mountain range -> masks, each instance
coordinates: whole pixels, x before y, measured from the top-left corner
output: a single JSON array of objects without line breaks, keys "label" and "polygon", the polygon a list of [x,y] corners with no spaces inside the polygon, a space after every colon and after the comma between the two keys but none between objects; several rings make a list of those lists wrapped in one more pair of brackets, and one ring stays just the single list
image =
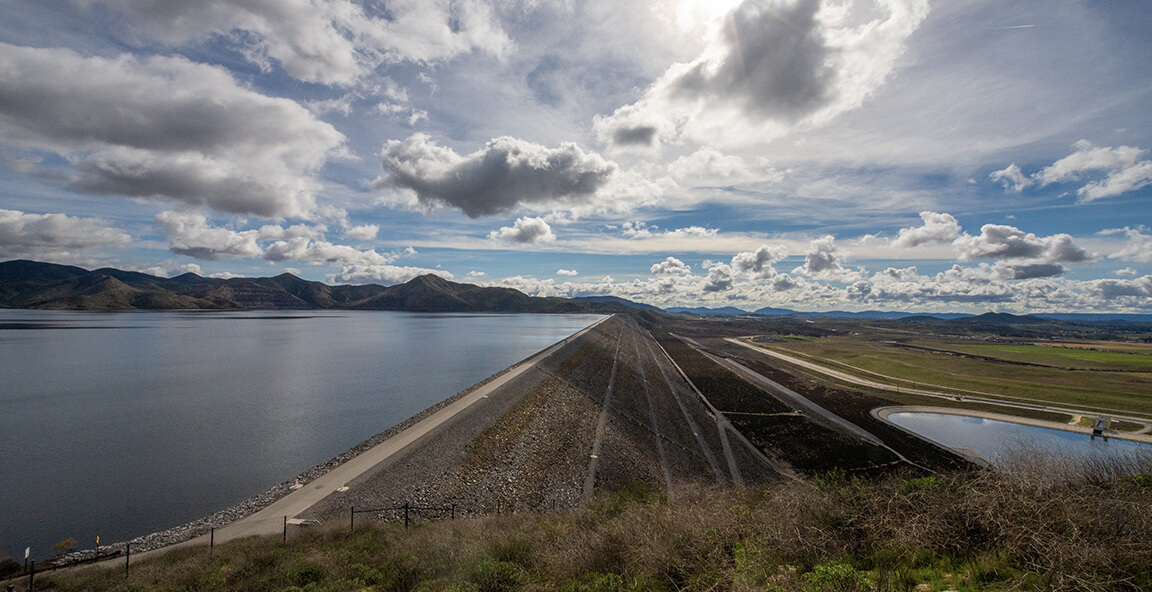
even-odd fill
[{"label": "mountain range", "polygon": [[215,279],[188,273],[171,278],[163,278],[142,273],[105,268],[90,271],[78,267],[23,260],[0,262],[0,307],[81,310],[188,309],[244,310],[249,309],[350,309],[431,312],[611,313],[629,310],[629,305],[615,301],[585,301],[562,298],[533,297],[511,288],[478,286],[451,282],[434,275],[423,275],[404,283],[387,287],[375,284],[330,286],[319,282],[308,281],[287,273],[267,278]]},{"label": "mountain range", "polygon": [[[896,311],[830,312],[803,312],[781,308],[762,308],[751,312],[736,308],[673,307],[664,309],[613,296],[533,297],[511,288],[479,286],[448,281],[435,275],[422,275],[407,282],[387,287],[375,284],[330,286],[285,273],[274,277],[218,279],[188,273],[171,278],[109,268],[89,271],[79,267],[24,260],[0,262],[0,307],[81,310],[183,309],[241,310],[264,309],[350,309],[431,312],[612,313],[639,310],[709,316],[761,316],[815,318],[895,319],[913,320],[917,316],[939,320],[961,320],[975,315],[956,313],[934,313],[927,315]],[[1010,319],[1041,318],[1051,320],[1082,322],[1117,321],[1152,322],[1152,315],[1138,314],[1047,313],[1020,317],[1012,315],[979,315],[984,322],[991,318],[999,325]]]}]

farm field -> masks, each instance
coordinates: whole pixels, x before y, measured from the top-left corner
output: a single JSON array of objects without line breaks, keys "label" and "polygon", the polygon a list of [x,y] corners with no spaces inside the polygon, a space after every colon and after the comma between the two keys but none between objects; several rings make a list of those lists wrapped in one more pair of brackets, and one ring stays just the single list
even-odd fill
[{"label": "farm field", "polygon": [[1056,404],[1103,410],[1119,410],[1152,416],[1152,348],[1108,349],[1100,343],[1089,349],[1030,344],[983,343],[965,339],[921,338],[904,335],[894,340],[891,333],[855,331],[853,335],[831,335],[823,337],[787,337],[755,340],[758,346],[797,356],[872,380],[910,388],[935,388],[964,394],[1024,398]]}]

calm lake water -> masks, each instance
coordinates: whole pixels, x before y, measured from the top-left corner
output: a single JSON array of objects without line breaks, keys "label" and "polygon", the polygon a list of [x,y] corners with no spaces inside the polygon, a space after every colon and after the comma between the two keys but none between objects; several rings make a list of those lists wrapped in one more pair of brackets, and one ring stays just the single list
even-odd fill
[{"label": "calm lake water", "polygon": [[1069,455],[1081,456],[1122,454],[1133,451],[1152,452],[1152,446],[1142,443],[1111,438],[1106,441],[1101,438],[1092,439],[1088,435],[1062,430],[1039,427],[1004,421],[951,414],[916,412],[891,413],[887,419],[898,425],[948,447],[973,450],[994,464],[1001,456],[1019,451],[1023,448],[1032,448]]},{"label": "calm lake water", "polygon": [[34,559],[51,556],[55,542],[74,537],[82,548],[118,541],[179,525],[235,504],[341,452],[593,323],[599,315],[422,314],[348,311],[189,313],[168,312],[100,313],[0,310],[0,552],[22,561],[24,548],[31,545]]}]

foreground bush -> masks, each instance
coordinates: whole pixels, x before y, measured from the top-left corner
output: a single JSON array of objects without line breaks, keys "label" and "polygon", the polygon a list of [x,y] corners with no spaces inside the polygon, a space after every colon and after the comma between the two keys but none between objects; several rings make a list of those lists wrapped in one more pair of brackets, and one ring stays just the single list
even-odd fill
[{"label": "foreground bush", "polygon": [[869,482],[834,473],[810,481],[761,488],[679,491],[673,501],[646,494],[641,486],[608,496],[581,510],[556,514],[501,516],[424,525],[407,531],[396,525],[359,528],[353,532],[333,527],[306,532],[284,545],[277,539],[253,539],[219,547],[211,557],[205,549],[180,550],[135,566],[127,579],[121,571],[91,571],[73,576],[48,578],[38,590],[344,590],[492,592],[542,590],[565,592],[779,590],[826,591],[901,590],[1152,590],[1152,482],[1145,462],[1106,470],[1061,461],[1045,464],[1034,457],[1011,472],[985,470],[970,473]]}]

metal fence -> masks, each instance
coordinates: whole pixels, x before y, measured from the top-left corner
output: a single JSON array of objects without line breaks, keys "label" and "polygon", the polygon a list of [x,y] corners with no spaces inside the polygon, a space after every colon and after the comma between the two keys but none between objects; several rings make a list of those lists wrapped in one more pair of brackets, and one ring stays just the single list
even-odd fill
[{"label": "metal fence", "polygon": [[357,514],[367,514],[376,521],[393,522],[403,521],[405,528],[418,521],[430,521],[448,519],[455,520],[456,504],[445,507],[419,506],[406,503],[400,506],[367,509],[351,507],[349,513],[349,521],[350,529],[354,530]]}]

